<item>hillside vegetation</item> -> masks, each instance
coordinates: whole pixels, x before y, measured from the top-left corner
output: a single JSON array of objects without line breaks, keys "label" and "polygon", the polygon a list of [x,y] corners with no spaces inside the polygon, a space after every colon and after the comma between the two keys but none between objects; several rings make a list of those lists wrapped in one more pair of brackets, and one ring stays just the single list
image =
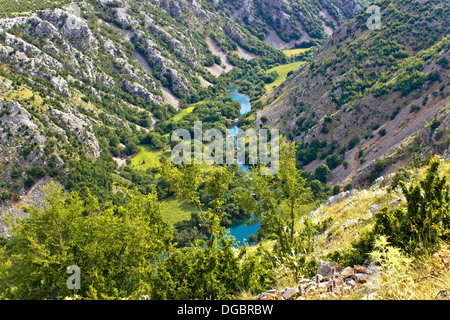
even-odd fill
[{"label": "hillside vegetation", "polygon": [[[328,180],[332,185],[352,183],[356,186],[368,186],[373,180],[372,174],[377,159],[386,158],[386,165],[381,171],[388,173],[394,162],[411,160],[413,153],[434,152],[442,153],[448,148],[449,122],[448,114],[449,96],[449,24],[448,17],[450,8],[447,1],[376,1],[381,10],[381,28],[369,30],[366,23],[371,15],[363,12],[339,27],[315,55],[308,64],[302,67],[283,84],[262,98],[263,110],[258,111],[257,124],[280,128],[284,134],[301,145],[297,158],[299,165],[311,170],[324,163],[332,170]],[[422,139],[431,139],[432,143],[423,146]]]},{"label": "hillside vegetation", "polygon": [[[179,0],[88,0],[67,5],[66,1],[5,1],[0,4],[0,299],[215,299],[449,299],[449,273],[450,85],[450,4],[443,0],[410,1],[382,0],[373,3],[381,8],[381,29],[368,29],[365,7],[374,1],[310,0],[201,1]],[[231,128],[280,128],[279,169],[274,175],[265,175],[265,167],[259,163],[246,172],[237,165],[197,163],[174,165],[169,156],[178,141],[171,141],[176,128],[192,134],[197,121],[202,122],[202,130],[217,129],[222,133]],[[227,230],[242,221],[260,226],[257,233],[247,238],[249,245],[237,244]],[[252,109],[241,116],[241,103],[230,98],[228,87],[248,96]],[[69,289],[67,267],[82,270],[81,288]]]}]

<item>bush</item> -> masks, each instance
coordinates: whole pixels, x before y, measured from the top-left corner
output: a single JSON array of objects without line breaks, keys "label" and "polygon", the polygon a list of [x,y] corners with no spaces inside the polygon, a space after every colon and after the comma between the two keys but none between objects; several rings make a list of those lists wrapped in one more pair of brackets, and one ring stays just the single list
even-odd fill
[{"label": "bush", "polygon": [[410,113],[413,113],[419,110],[420,110],[420,106],[416,104],[412,104],[410,108]]},{"label": "bush", "polygon": [[348,143],[348,150],[350,150],[354,148],[360,141],[360,138],[356,136],[355,137],[351,139]]},{"label": "bush", "polygon": [[385,159],[378,158],[375,163],[375,167],[370,176],[370,182],[372,182],[376,180],[384,169],[385,169],[387,164],[386,163]]},{"label": "bush", "polygon": [[386,206],[381,209],[375,216],[376,221],[373,231],[374,236],[383,235],[395,246],[401,248],[412,255],[431,254],[440,249],[440,236],[448,236],[450,225],[450,214],[449,210],[450,196],[450,187],[445,178],[439,178],[439,160],[434,158],[431,162],[425,178],[416,185],[407,186],[403,181],[398,182],[407,201],[407,208],[402,208],[392,209]]},{"label": "bush", "polygon": [[391,181],[388,189],[391,191],[395,190],[396,189],[400,186],[400,181],[402,181],[405,183],[407,183],[410,179],[411,175],[410,171],[402,167],[397,170],[397,171],[391,179]]},{"label": "bush", "polygon": [[329,167],[327,165],[323,164],[321,164],[315,169],[314,174],[315,179],[325,184],[331,171]]},{"label": "bush", "polygon": [[332,190],[332,194],[333,196],[339,194],[341,190],[341,187],[339,185],[335,185]]},{"label": "bush", "polygon": [[263,124],[266,124],[268,120],[268,117],[265,115],[263,115],[260,119]]}]

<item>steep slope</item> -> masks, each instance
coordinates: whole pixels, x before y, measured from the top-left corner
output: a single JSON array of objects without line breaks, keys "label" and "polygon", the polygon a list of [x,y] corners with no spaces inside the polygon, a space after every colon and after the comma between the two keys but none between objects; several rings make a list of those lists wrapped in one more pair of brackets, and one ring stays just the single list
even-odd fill
[{"label": "steep slope", "polygon": [[361,9],[361,5],[356,1],[297,1],[293,0],[287,1],[270,1],[266,0],[258,1],[225,1],[227,6],[233,17],[242,24],[247,25],[250,31],[260,39],[280,49],[290,48],[294,46],[297,41],[326,38],[336,28],[345,20],[353,16]]},{"label": "steep slope", "polygon": [[[268,120],[267,125],[280,128],[286,135],[300,143],[301,147],[297,155],[300,164],[310,170],[315,168],[325,162],[332,170],[329,179],[330,184],[352,183],[357,187],[371,182],[382,170],[386,173],[393,162],[409,159],[414,152],[423,153],[429,151],[442,153],[448,148],[449,120],[448,107],[450,102],[449,93],[450,55],[449,20],[450,7],[448,1],[379,1],[374,4],[381,6],[381,29],[368,30],[367,23],[370,15],[362,11],[353,19],[340,26],[317,53],[310,63],[302,67],[283,84],[262,98],[266,108],[258,112],[258,120],[265,114]],[[386,162],[375,166],[376,159],[387,157]]]}]

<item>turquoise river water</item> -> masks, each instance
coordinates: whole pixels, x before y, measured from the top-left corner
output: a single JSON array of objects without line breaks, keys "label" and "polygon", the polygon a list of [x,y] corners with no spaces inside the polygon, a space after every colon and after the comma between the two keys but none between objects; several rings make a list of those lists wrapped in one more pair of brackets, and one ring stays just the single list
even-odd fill
[{"label": "turquoise river water", "polygon": [[[230,235],[234,237],[235,241],[239,241],[239,245],[243,245],[250,235],[256,235],[256,233],[259,228],[259,224],[247,226],[243,225],[247,219],[239,221],[230,226]],[[234,88],[227,89],[227,91],[231,99],[235,101],[238,101],[241,105],[240,115],[250,112],[252,107],[248,96],[241,94]],[[239,167],[248,172],[249,170],[249,166],[245,164],[238,162]],[[235,136],[237,135],[238,128],[237,123],[231,130],[231,134]]]}]

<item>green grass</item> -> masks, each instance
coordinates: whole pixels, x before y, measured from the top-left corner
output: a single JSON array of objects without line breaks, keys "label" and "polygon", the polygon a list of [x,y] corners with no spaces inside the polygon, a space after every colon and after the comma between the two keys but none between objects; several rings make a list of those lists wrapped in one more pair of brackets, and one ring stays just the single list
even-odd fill
[{"label": "green grass", "polygon": [[310,50],[307,48],[299,48],[295,49],[291,49],[283,50],[287,58],[295,57],[308,50]]},{"label": "green grass", "polygon": [[182,199],[178,199],[174,197],[169,197],[162,202],[162,207],[163,217],[169,224],[173,225],[178,222],[188,220],[191,218],[191,213],[199,212],[197,207],[193,205]]},{"label": "green grass", "polygon": [[26,0],[28,1],[20,0],[2,0],[0,6],[0,18],[8,17],[12,17],[21,15],[25,15],[29,14],[38,10],[43,10],[48,8],[52,9],[58,7],[62,7],[63,5],[70,4],[73,0],[58,0],[60,1],[52,0]]},{"label": "green grass", "polygon": [[180,120],[185,116],[189,114],[194,110],[195,106],[191,106],[185,109],[182,109],[179,113],[172,117],[171,120],[175,122]]},{"label": "green grass", "polygon": [[269,91],[276,87],[286,80],[287,76],[287,74],[291,71],[297,71],[300,67],[301,66],[307,62],[304,61],[300,61],[292,63],[278,66],[270,69],[265,72],[268,73],[275,71],[278,73],[278,77],[276,78],[274,82],[265,85],[266,90]]},{"label": "green grass", "polygon": [[159,164],[159,160],[163,157],[170,157],[170,150],[166,149],[167,150],[160,150],[158,151],[154,150],[149,146],[139,146],[140,150],[131,160],[131,165],[135,168],[141,170],[146,170]]}]

